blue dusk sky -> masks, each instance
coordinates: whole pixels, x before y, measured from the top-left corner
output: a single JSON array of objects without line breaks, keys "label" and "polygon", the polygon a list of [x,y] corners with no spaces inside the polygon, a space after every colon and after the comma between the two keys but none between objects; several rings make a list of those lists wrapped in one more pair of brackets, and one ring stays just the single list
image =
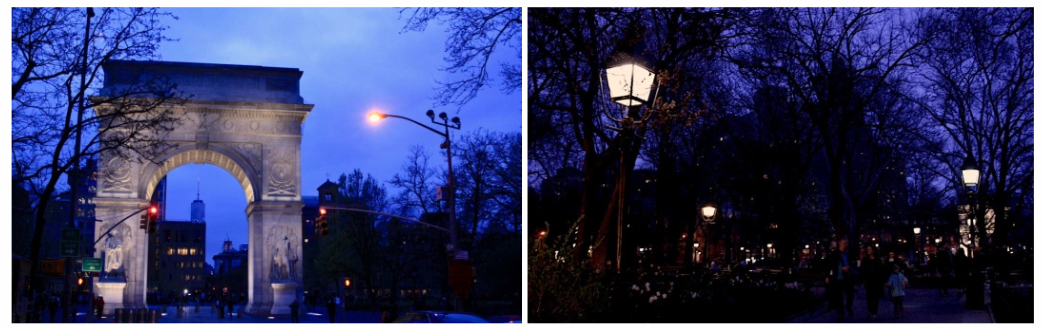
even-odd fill
[{"label": "blue dusk sky", "polygon": [[[444,26],[432,22],[424,32],[400,33],[408,16],[400,18],[396,8],[168,8],[179,20],[169,20],[166,35],[179,41],[162,43],[160,60],[173,61],[297,68],[301,70],[300,92],[305,102],[315,107],[304,122],[301,148],[302,190],[304,196],[317,195],[316,188],[328,178],[334,182],[340,174],[357,168],[384,183],[390,194],[398,193],[387,182],[401,169],[412,146],[421,144],[428,151],[435,169],[445,168],[444,158],[438,153],[440,137],[405,120],[389,119],[375,125],[367,122],[365,114],[374,109],[410,117],[421,122],[428,121],[425,111],[432,109],[461,117],[462,129],[453,136],[481,129],[503,132],[520,132],[522,126],[521,91],[505,95],[497,89],[497,82],[464,107],[434,107],[437,82],[452,79],[443,69],[444,44],[447,38]],[[210,263],[227,235],[236,246],[247,243],[246,200],[242,189],[228,172],[214,165],[187,164],[168,174],[167,218],[171,220],[189,220],[191,203],[196,197],[197,178],[200,184],[201,198],[206,203],[207,243],[206,258]],[[495,52],[492,67],[500,67],[499,62],[521,61],[514,49],[504,47]]]}]

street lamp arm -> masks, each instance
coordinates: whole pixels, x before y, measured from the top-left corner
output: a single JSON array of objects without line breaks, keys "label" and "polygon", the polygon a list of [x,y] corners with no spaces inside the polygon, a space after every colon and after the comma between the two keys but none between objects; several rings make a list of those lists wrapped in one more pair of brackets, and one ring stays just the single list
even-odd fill
[{"label": "street lamp arm", "polygon": [[398,118],[410,121],[411,122],[427,129],[443,137],[447,137],[447,135],[446,134],[435,129],[424,124],[407,117],[403,116],[396,115],[390,114],[383,114],[383,113],[379,115],[381,115],[385,117],[391,117]]},{"label": "street lamp arm", "polygon": [[328,210],[339,210],[359,212],[373,214],[382,215],[398,219],[414,222],[425,226],[443,231],[448,233],[450,230],[439,226],[420,221],[416,219],[407,217],[400,216],[392,214],[368,210],[347,207],[333,206],[324,206],[322,207]]}]

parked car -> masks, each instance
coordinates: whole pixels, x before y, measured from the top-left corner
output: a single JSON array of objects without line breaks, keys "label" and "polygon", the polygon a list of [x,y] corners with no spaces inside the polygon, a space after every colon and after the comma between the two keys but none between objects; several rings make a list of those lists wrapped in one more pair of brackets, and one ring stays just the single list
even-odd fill
[{"label": "parked car", "polygon": [[393,321],[393,323],[490,323],[486,320],[473,314],[456,312],[434,311],[417,311],[403,314]]},{"label": "parked car", "polygon": [[491,323],[522,323],[522,317],[518,315],[499,315],[497,316],[489,317],[488,320]]}]

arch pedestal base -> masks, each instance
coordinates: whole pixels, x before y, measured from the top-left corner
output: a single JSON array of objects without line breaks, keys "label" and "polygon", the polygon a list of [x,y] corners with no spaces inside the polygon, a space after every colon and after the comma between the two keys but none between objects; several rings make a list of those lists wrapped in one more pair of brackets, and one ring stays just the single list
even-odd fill
[{"label": "arch pedestal base", "polygon": [[291,314],[289,305],[291,304],[296,297],[296,293],[298,286],[298,284],[294,282],[273,282],[271,284],[273,291],[273,303],[271,313],[273,315]]},{"label": "arch pedestal base", "polygon": [[123,300],[124,293],[127,283],[122,281],[100,281],[96,283],[97,292],[97,296],[102,297],[104,302],[103,315],[112,315],[117,308],[124,308]]}]

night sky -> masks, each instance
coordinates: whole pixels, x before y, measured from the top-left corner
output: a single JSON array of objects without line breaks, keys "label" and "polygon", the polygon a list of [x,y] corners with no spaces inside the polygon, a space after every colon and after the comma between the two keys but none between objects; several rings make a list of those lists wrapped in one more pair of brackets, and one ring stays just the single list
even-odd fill
[{"label": "night sky", "polygon": [[[463,134],[480,128],[492,131],[521,132],[521,93],[504,94],[498,90],[498,80],[464,107],[433,108],[436,82],[453,78],[442,71],[446,35],[444,26],[432,23],[425,32],[400,32],[407,18],[399,18],[398,9],[346,9],[328,8],[308,9],[168,8],[180,20],[170,21],[166,36],[180,41],[163,43],[160,60],[298,68],[303,71],[300,88],[305,103],[316,105],[304,124],[301,151],[303,196],[317,195],[316,188],[328,178],[334,182],[340,174],[357,168],[385,183],[401,169],[412,145],[422,145],[429,151],[435,170],[444,168],[444,158],[437,153],[440,137],[405,120],[388,119],[377,125],[370,124],[364,115],[375,107],[390,113],[430,122],[424,114],[429,108],[460,116]],[[191,202],[196,198],[197,178],[201,181],[201,198],[206,204],[207,234],[207,262],[218,252],[227,234],[236,246],[247,243],[246,201],[242,189],[229,173],[214,165],[187,164],[168,174],[168,220],[189,220]],[[521,61],[514,49],[502,48],[495,53],[492,67],[500,67],[499,62]],[[391,194],[397,193],[390,185],[384,184]]]}]

